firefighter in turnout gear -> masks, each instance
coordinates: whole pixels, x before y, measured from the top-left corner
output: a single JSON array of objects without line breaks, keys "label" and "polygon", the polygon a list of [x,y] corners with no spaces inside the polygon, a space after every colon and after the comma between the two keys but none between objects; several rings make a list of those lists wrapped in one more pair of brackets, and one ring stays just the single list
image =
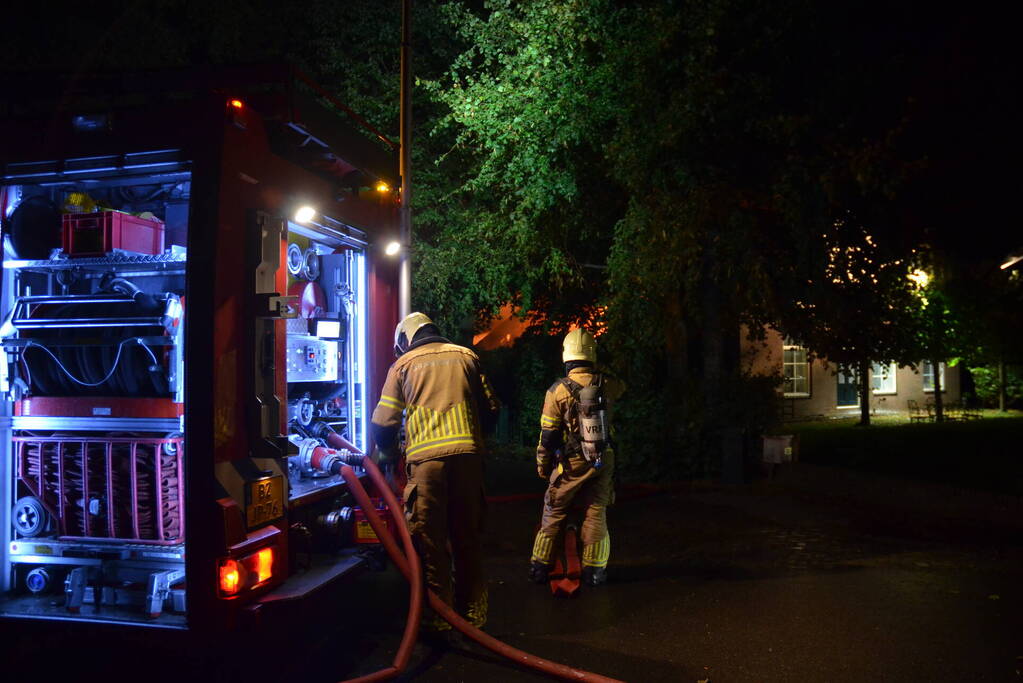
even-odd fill
[{"label": "firefighter in turnout gear", "polygon": [[[378,404],[372,415],[373,436],[383,461],[393,460],[397,436],[404,417],[407,484],[403,497],[408,526],[421,554],[427,586],[476,626],[483,627],[487,616],[487,588],[482,566],[481,539],[485,503],[483,483],[483,420],[489,423],[499,407],[473,351],[447,341],[425,314],[413,312],[398,324],[395,333],[395,352],[398,357],[389,369]],[[451,626],[434,615],[423,624],[427,630],[448,630]]]},{"label": "firefighter in turnout gear", "polygon": [[570,513],[582,512],[583,520],[581,525],[583,580],[587,585],[596,586],[605,582],[610,543],[606,520],[606,506],[613,502],[614,494],[612,482],[615,464],[609,429],[609,409],[625,390],[624,383],[596,369],[596,345],[593,336],[584,330],[575,328],[564,338],[563,357],[567,376],[557,381],[547,390],[541,416],[541,430],[536,463],[538,475],[548,482],[540,528],[534,542],[529,575],[537,583],[546,582],[553,563],[554,546]]}]

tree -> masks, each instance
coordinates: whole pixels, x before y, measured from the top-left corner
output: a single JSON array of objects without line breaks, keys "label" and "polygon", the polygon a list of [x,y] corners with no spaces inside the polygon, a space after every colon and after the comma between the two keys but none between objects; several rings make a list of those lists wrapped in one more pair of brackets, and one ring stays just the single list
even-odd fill
[{"label": "tree", "polygon": [[[1017,271],[1008,273],[998,268],[997,261],[976,261],[953,257],[943,250],[932,247],[916,256],[914,275],[915,289],[910,312],[914,324],[913,353],[930,363],[935,373],[934,402],[939,421],[944,419],[943,399],[941,395],[939,362],[954,366],[964,361],[969,364],[989,364],[998,366],[1004,382],[1004,365],[1006,361],[1019,363],[1023,358],[1023,324],[1018,313],[1023,302],[1023,280]],[[1004,397],[999,404],[1004,408]]]},{"label": "tree", "polygon": [[529,2],[499,0],[480,14],[461,5],[449,5],[447,16],[469,48],[456,58],[446,76],[424,84],[448,113],[438,120],[432,135],[453,141],[450,148],[437,161],[437,166],[458,170],[456,183],[436,214],[428,216],[418,235],[422,254],[418,291],[431,308],[469,313],[493,311],[510,300],[525,310],[540,309],[550,321],[580,321],[582,310],[593,308],[604,290],[599,274],[606,257],[609,222],[620,214],[618,192],[607,180],[599,147],[602,129],[615,107],[613,81],[606,62],[607,37],[616,13],[609,1],[534,0]]},{"label": "tree", "polygon": [[916,362],[913,329],[916,321],[911,313],[916,302],[906,260],[884,250],[863,227],[855,224],[850,216],[836,222],[820,239],[829,245],[822,266],[816,277],[808,279],[804,298],[797,299],[793,309],[783,319],[783,330],[809,348],[813,354],[854,372],[857,379],[860,410],[860,425],[870,425],[870,383],[868,378],[872,363],[908,365]]},{"label": "tree", "polygon": [[[644,433],[664,435],[661,443],[643,442],[652,451],[679,453],[679,443],[694,472],[717,472],[723,446],[736,428],[756,432],[738,360],[738,328],[745,321],[753,330],[772,321],[823,333],[850,316],[849,301],[858,307],[856,318],[871,323],[893,317],[890,299],[902,290],[887,266],[904,245],[894,199],[919,158],[918,150],[904,144],[915,110],[908,94],[934,47],[906,44],[899,30],[913,25],[913,14],[904,8],[889,13],[897,27],[880,31],[869,13],[794,1],[768,7],[751,1],[607,3],[594,0],[535,0],[488,3],[482,12],[460,9],[451,15],[470,48],[458,61],[451,77],[432,84],[471,163],[465,164],[465,202],[478,218],[474,226],[455,220],[443,235],[460,250],[443,265],[472,264],[490,276],[486,297],[517,296],[521,305],[553,306],[584,279],[582,263],[607,263],[606,282],[592,288],[607,305],[609,343],[626,374],[660,407]],[[824,293],[830,257],[867,256],[862,227],[867,225],[877,253],[858,290],[847,281],[846,303]],[[890,355],[892,325],[880,325],[856,346],[873,354]],[[602,204],[580,190],[584,187],[618,195],[617,202]],[[498,244],[513,247],[509,265],[493,266]],[[893,283],[875,295],[873,277]],[[808,322],[799,302],[817,306]],[[849,223],[848,231],[834,228],[838,219]]]}]

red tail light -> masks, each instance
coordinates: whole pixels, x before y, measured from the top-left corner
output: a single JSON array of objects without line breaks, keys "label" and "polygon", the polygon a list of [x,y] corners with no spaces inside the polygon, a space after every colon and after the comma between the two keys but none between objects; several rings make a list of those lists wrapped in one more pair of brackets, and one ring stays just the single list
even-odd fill
[{"label": "red tail light", "polygon": [[237,561],[232,559],[228,559],[221,562],[219,573],[219,578],[220,590],[223,595],[234,595],[239,592],[241,585],[241,571]]},{"label": "red tail light", "polygon": [[273,577],[274,551],[272,545],[238,559],[228,558],[221,560],[219,568],[219,584],[221,597],[234,597],[246,591],[262,585]]}]

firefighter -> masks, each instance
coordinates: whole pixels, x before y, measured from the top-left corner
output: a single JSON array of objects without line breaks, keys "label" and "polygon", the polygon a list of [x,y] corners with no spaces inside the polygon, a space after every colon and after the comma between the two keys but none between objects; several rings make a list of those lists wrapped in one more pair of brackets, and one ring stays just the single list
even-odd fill
[{"label": "firefighter", "polygon": [[[404,415],[407,486],[404,491],[406,520],[421,554],[427,586],[479,628],[486,623],[488,593],[482,566],[481,539],[485,502],[483,475],[484,442],[481,420],[489,422],[499,408],[474,351],[447,341],[428,317],[416,311],[403,319],[396,328],[394,348],[397,359],[389,369],[378,404],[372,414],[373,436],[384,465],[396,460],[396,440]],[[450,626],[435,615],[426,618],[423,627],[428,631],[448,631]]]},{"label": "firefighter", "polygon": [[[562,358],[567,376],[558,380],[547,390],[541,416],[541,429],[536,462],[537,474],[548,482],[540,528],[535,537],[529,573],[530,579],[538,584],[546,582],[553,563],[554,547],[569,514],[582,513],[581,536],[583,546],[581,579],[588,586],[598,586],[606,582],[610,543],[606,520],[606,507],[613,502],[614,452],[610,445],[609,409],[625,390],[624,384],[612,376],[596,369],[596,344],[592,335],[583,329],[573,329],[564,338]],[[594,394],[604,402],[597,411],[580,413],[581,397],[583,403],[592,403]],[[599,441],[590,440],[581,427],[591,424],[591,416],[594,421],[590,431],[603,432]]]}]

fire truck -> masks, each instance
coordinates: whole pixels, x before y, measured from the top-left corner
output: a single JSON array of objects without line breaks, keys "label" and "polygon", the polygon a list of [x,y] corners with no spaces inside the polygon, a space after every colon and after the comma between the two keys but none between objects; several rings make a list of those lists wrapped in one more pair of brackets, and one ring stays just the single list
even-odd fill
[{"label": "fire truck", "polygon": [[292,67],[260,67],[47,79],[34,77],[8,84],[0,103],[0,216],[3,236],[0,299],[0,619],[77,621],[187,630],[236,628],[343,583],[368,562],[357,533],[359,513],[344,481],[313,457],[328,435],[354,452],[371,449],[367,421],[388,365],[398,310],[398,264],[384,250],[398,235],[396,146]]}]

